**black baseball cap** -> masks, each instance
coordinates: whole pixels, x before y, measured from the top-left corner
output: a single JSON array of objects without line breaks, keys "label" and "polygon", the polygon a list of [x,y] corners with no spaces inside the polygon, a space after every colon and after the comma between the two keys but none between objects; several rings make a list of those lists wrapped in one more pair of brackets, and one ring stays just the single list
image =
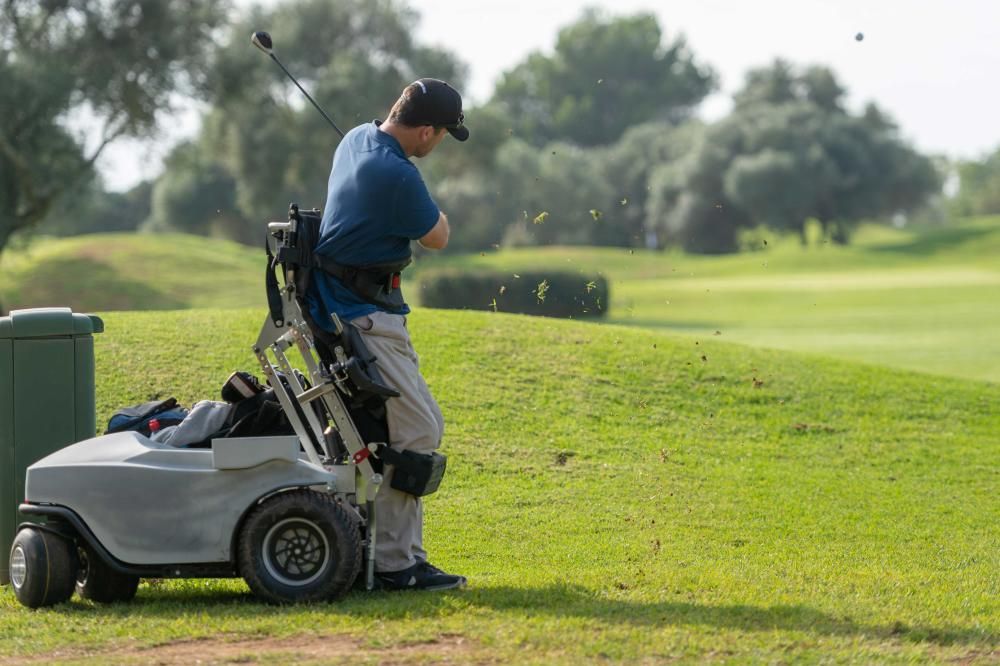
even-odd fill
[{"label": "black baseball cap", "polygon": [[436,127],[445,127],[452,136],[461,142],[469,138],[469,130],[464,125],[464,114],[462,110],[462,99],[459,93],[447,83],[441,80],[432,78],[422,78],[407,86],[411,89],[411,113],[407,119],[409,124],[417,126],[422,125],[430,125]]}]

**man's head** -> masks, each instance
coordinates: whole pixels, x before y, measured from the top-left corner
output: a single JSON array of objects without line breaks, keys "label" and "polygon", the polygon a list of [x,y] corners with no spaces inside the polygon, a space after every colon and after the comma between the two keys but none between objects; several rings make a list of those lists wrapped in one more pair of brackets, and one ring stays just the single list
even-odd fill
[{"label": "man's head", "polygon": [[456,90],[443,81],[431,78],[423,78],[407,86],[391,109],[388,119],[389,124],[406,132],[409,145],[407,152],[417,157],[423,157],[430,153],[444,137],[445,130],[460,142],[469,138],[469,130],[464,125],[464,115],[462,111],[462,98]]}]

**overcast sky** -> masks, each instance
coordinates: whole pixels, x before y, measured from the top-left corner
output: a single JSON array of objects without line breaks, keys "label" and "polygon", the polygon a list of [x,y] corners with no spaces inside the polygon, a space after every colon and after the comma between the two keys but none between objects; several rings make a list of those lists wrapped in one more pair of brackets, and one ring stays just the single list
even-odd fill
[{"label": "overcast sky", "polygon": [[[467,104],[485,101],[500,74],[521,61],[531,51],[551,52],[559,29],[577,18],[585,6],[599,6],[617,15],[645,11],[654,12],[669,40],[683,34],[696,58],[713,66],[721,78],[721,90],[703,103],[701,115],[710,121],[727,113],[730,94],[740,86],[745,72],[781,57],[797,65],[822,64],[832,68],[849,91],[852,108],[871,100],[890,113],[919,150],[959,157],[979,157],[1000,145],[1000,0],[703,0],[626,0],[585,2],[576,0],[411,0],[422,16],[416,29],[420,41],[449,48],[468,65]],[[99,164],[110,188],[121,189],[159,173],[162,157],[176,140],[197,128],[196,113],[190,112],[170,120],[171,129],[157,141],[138,144],[127,142],[109,147]],[[470,114],[467,123],[474,128],[475,119]],[[328,110],[336,120],[336,108]]]}]

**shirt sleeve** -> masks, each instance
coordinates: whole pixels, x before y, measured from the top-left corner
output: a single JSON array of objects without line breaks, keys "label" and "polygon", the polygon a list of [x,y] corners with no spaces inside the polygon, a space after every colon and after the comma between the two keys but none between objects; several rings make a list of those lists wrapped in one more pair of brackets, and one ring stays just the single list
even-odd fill
[{"label": "shirt sleeve", "polygon": [[424,182],[417,169],[414,167],[406,171],[397,188],[395,206],[396,226],[395,231],[400,235],[412,240],[416,240],[421,238],[431,231],[439,219],[440,211],[438,207],[431,197]]}]

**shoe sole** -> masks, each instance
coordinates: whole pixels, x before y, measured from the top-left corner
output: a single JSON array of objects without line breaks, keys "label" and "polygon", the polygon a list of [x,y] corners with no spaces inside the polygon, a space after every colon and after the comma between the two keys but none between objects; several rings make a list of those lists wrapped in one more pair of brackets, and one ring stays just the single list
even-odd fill
[{"label": "shoe sole", "polygon": [[467,586],[467,579],[463,577],[458,581],[451,583],[422,587],[415,586],[399,587],[388,587],[384,585],[377,585],[373,591],[402,592],[403,591],[423,591],[432,592],[463,588]]},{"label": "shoe sole", "polygon": [[466,587],[467,583],[467,579],[463,578],[456,582],[442,585],[425,587],[423,588],[406,588],[409,589],[418,589],[424,591],[443,591],[453,589],[460,589]]}]

